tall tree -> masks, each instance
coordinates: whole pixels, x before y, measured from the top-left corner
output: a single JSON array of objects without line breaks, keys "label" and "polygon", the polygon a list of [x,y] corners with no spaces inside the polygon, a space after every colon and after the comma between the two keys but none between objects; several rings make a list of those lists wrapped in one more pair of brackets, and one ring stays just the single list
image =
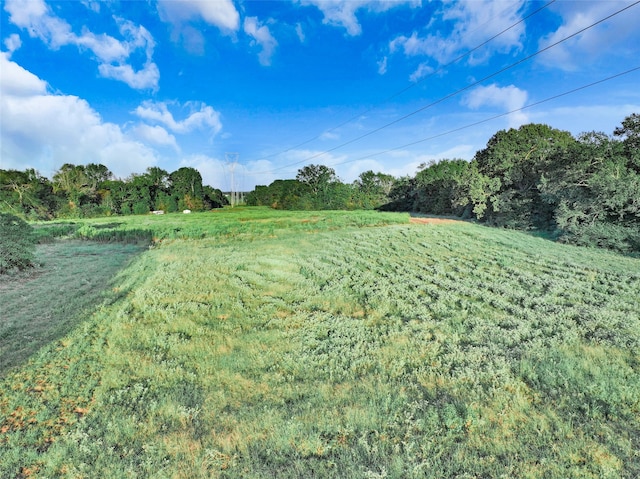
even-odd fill
[{"label": "tall tree", "polygon": [[148,179],[151,207],[155,209],[169,210],[174,208],[169,207],[171,202],[167,200],[170,184],[170,177],[167,171],[158,167],[148,167],[144,176]]},{"label": "tall tree", "polygon": [[391,175],[380,173],[374,173],[371,169],[360,174],[354,183],[358,193],[358,202],[360,207],[366,209],[376,208],[388,202],[390,193],[395,183],[395,178]]},{"label": "tall tree", "polygon": [[74,165],[66,162],[53,176],[53,191],[62,195],[66,203],[61,214],[68,214],[72,216],[78,216],[80,213],[80,206],[83,196],[90,192],[89,181],[86,174],[84,165]]},{"label": "tall tree", "polygon": [[179,208],[195,210],[202,210],[204,206],[203,198],[204,194],[201,174],[196,169],[189,167],[182,167],[169,175],[170,182],[171,194],[177,199]]},{"label": "tall tree", "polygon": [[307,185],[314,195],[318,195],[331,183],[337,181],[337,177],[334,169],[331,168],[324,165],[317,165],[311,164],[299,169],[296,178],[300,182]]},{"label": "tall tree", "polygon": [[558,234],[562,240],[577,244],[605,247],[625,252],[640,251],[640,173],[636,171],[633,158],[629,158],[627,144],[599,132],[589,132],[579,136],[577,142],[565,151],[559,152],[548,171],[541,179],[540,188],[544,198],[553,205],[555,222]]},{"label": "tall tree", "polygon": [[88,163],[84,168],[84,172],[86,179],[88,188],[93,191],[96,191],[101,188],[104,183],[109,180],[113,179],[113,175],[111,171],[104,165],[100,164]]},{"label": "tall tree", "polygon": [[37,219],[52,219],[55,209],[55,199],[53,195],[53,190],[51,182],[33,169],[28,169],[24,171],[12,170],[0,170],[0,210],[23,215]]},{"label": "tall tree", "polygon": [[502,130],[493,135],[485,148],[477,152],[473,160],[478,173],[471,180],[477,182],[468,186],[476,192],[472,199],[476,213],[490,223],[498,225],[527,229],[532,227],[546,228],[551,221],[553,212],[541,198],[538,186],[541,177],[558,151],[566,148],[576,141],[569,132],[559,130],[543,124],[527,124],[517,129]]},{"label": "tall tree", "polygon": [[640,173],[640,114],[634,113],[625,118],[622,122],[621,126],[616,128],[614,131],[614,136],[622,138],[623,143],[628,161],[628,166],[633,169],[638,173]]},{"label": "tall tree", "polygon": [[470,162],[460,159],[444,159],[437,162],[432,162],[416,174],[417,196],[414,209],[421,212],[442,215],[461,215],[463,211],[457,201],[461,194],[461,184],[466,177],[466,173]]},{"label": "tall tree", "polygon": [[296,178],[299,182],[306,186],[312,195],[309,199],[312,202],[311,209],[326,209],[332,201],[330,190],[330,186],[339,181],[334,169],[323,165],[317,165],[311,164],[299,169]]}]

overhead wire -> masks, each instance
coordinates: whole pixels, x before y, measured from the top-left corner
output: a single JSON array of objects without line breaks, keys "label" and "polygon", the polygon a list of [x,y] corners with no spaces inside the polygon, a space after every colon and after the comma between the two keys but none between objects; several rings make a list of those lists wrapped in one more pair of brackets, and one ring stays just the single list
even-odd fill
[{"label": "overhead wire", "polygon": [[540,54],[545,52],[570,39],[602,23],[639,4],[640,0],[636,1],[577,31],[515,62],[472,83],[432,102],[392,121],[336,146],[310,156],[298,161],[262,172],[255,172],[254,175],[261,174],[268,174],[298,165],[320,157],[363,139],[411,117],[476,86],[485,81],[509,70]]},{"label": "overhead wire", "polygon": [[[545,4],[483,42],[438,68],[432,72],[402,89],[392,94],[375,105],[352,116],[335,126],[325,130],[321,133],[309,139],[281,151],[249,161],[259,161],[271,158],[298,148],[321,138],[322,136],[334,131],[377,109],[380,105],[388,102],[400,96],[406,92],[412,89],[451,66],[462,60],[500,36],[519,25],[557,1],[558,0],[551,0]],[[502,13],[510,8],[509,6],[500,13]],[[484,23],[486,24],[496,18]]]},{"label": "overhead wire", "polygon": [[329,166],[338,166],[352,162],[364,160],[409,147],[451,134],[503,117],[525,110],[556,99],[594,86],[634,72],[640,70],[640,65],[622,72],[609,76],[605,78],[552,96],[529,104],[522,107],[505,112],[450,130],[402,145],[342,162],[334,163]]}]

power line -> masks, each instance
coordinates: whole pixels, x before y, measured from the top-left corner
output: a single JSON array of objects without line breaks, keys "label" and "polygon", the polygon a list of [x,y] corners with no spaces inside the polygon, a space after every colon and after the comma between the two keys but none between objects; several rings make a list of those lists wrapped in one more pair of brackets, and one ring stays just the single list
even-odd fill
[{"label": "power line", "polygon": [[303,159],[268,171],[253,173],[256,174],[262,174],[271,173],[307,162],[356,142],[400,122],[459,94],[522,63],[598,25],[627,10],[639,4],[640,0],[638,0],[595,22],[535,52],[487,76],[434,101],[395,120],[336,146]]},{"label": "power line", "polygon": [[329,166],[336,166],[371,158],[429,141],[438,138],[466,129],[530,108],[591,87],[640,70],[640,65],[633,68],[610,76],[605,78],[570,90],[521,107],[510,111],[495,115],[485,119],[450,130],[428,137],[399,146],[375,153],[354,159],[336,163]]},{"label": "power line", "polygon": [[[354,121],[364,115],[378,108],[379,105],[386,103],[401,95],[443,71],[450,66],[469,56],[474,52],[485,46],[492,41],[517,26],[546,8],[557,1],[552,0],[547,3],[493,36],[447,63],[442,65],[434,71],[410,85],[396,92],[379,102],[377,106],[373,106],[360,112],[337,125],[324,131],[313,137],[279,152],[259,158],[251,161],[258,161],[268,159],[298,148],[314,141],[320,138],[325,134],[336,130]],[[289,165],[284,167],[273,170],[271,171],[276,171],[293,165]],[[503,13],[512,7],[508,7],[500,13]],[[483,24],[484,25],[490,23],[491,19]]]}]

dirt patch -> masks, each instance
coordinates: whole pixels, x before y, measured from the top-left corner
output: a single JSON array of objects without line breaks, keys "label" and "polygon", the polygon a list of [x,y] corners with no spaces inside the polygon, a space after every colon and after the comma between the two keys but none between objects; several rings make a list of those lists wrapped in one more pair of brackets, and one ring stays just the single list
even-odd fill
[{"label": "dirt patch", "polygon": [[410,223],[419,224],[436,224],[453,223],[457,223],[461,221],[459,220],[450,219],[444,218],[419,217],[418,217],[410,217]]}]

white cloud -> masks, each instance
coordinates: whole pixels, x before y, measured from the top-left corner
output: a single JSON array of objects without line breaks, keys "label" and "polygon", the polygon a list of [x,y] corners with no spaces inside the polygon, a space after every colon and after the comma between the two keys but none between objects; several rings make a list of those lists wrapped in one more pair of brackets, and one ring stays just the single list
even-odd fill
[{"label": "white cloud", "polygon": [[179,167],[190,167],[196,169],[201,175],[203,180],[203,184],[226,191],[230,189],[224,162],[206,155],[196,154],[183,158],[180,163]]},{"label": "white cloud", "polygon": [[[501,108],[509,112],[522,108],[526,103],[528,96],[527,92],[512,85],[504,87],[500,87],[495,84],[485,86],[480,86],[472,90],[461,102],[472,109],[478,109],[484,106],[495,107]],[[528,116],[523,111],[516,111],[508,115],[510,127],[516,127],[529,122]]]},{"label": "white cloud", "polygon": [[171,39],[176,42],[181,40],[183,45],[190,53],[200,55],[204,54],[205,37],[197,26],[197,22],[203,22],[216,27],[224,34],[232,34],[239,30],[240,15],[231,0],[218,0],[214,1],[202,0],[158,0],[157,7],[161,20],[171,24]]},{"label": "white cloud", "polygon": [[100,64],[99,71],[103,77],[121,81],[135,89],[145,89],[153,86],[154,91],[157,87],[159,76],[159,71],[155,63],[147,63],[141,70],[135,71],[132,66],[127,64],[122,65]]},{"label": "white cloud", "polygon": [[413,7],[417,7],[421,5],[421,0],[300,0],[301,4],[307,6],[315,6],[324,14],[323,23],[338,26],[345,28],[349,35],[354,36],[361,34],[362,30],[361,26],[356,16],[356,12],[360,9],[378,13],[384,12],[407,3]]},{"label": "white cloud", "polygon": [[202,0],[158,0],[158,10],[163,21],[169,22],[177,26],[193,20],[203,20],[207,23],[215,26],[224,31],[233,32],[239,30],[239,14],[231,0],[218,0],[214,1]]},{"label": "white cloud", "polygon": [[100,13],[100,1],[91,1],[81,0],[81,3],[88,9],[96,13]]},{"label": "white cloud", "polygon": [[19,35],[15,34],[11,34],[8,38],[6,38],[4,42],[5,46],[6,47],[9,54],[13,53],[15,51],[21,47],[22,43],[21,39],[20,39]]},{"label": "white cloud", "polygon": [[0,108],[3,112],[0,118],[0,152],[3,168],[23,169],[32,167],[49,176],[64,163],[85,164],[91,162],[105,164],[116,176],[125,176],[133,172],[139,172],[157,163],[157,159],[153,150],[143,144],[128,137],[117,124],[104,122],[96,111],[84,100],[74,96],[48,94],[46,83],[14,62],[10,61],[6,53],[0,53]]},{"label": "white cloud", "polygon": [[558,129],[569,131],[576,136],[582,132],[597,131],[612,134],[615,128],[620,125],[625,117],[640,111],[640,96],[635,94],[635,102],[623,103],[611,102],[611,98],[600,98],[600,102],[586,105],[574,105],[551,107],[543,110],[536,108],[530,115],[534,122],[549,124]]},{"label": "white cloud", "polygon": [[434,69],[426,63],[421,63],[415,71],[411,74],[409,78],[411,82],[417,82],[432,73],[433,73]]},{"label": "white cloud", "polygon": [[[552,48],[538,56],[538,62],[550,67],[566,70],[576,70],[583,66],[591,66],[595,59],[601,57],[620,57],[625,59],[637,56],[638,52],[637,46],[640,42],[640,31],[637,26],[640,22],[640,8],[634,7]],[[559,2],[551,8],[556,10],[560,17],[562,23],[556,30],[541,38],[539,42],[540,49],[547,47],[587,27],[624,7],[627,2]]]},{"label": "white cloud", "polygon": [[132,112],[141,118],[148,121],[163,124],[173,132],[183,134],[189,133],[195,130],[210,130],[212,135],[216,135],[222,128],[222,124],[220,118],[220,113],[213,109],[212,107],[200,102],[186,102],[180,109],[189,109],[189,114],[182,120],[177,121],[168,107],[174,103],[145,101]]},{"label": "white cloud", "polygon": [[336,140],[340,138],[340,135],[332,131],[326,131],[321,134],[319,138],[322,140]]},{"label": "white cloud", "polygon": [[301,24],[297,22],[296,27],[296,33],[301,43],[305,43],[304,42],[306,38],[304,31]]},{"label": "white cloud", "polygon": [[[422,33],[415,31],[409,36],[401,35],[390,41],[389,48],[390,52],[402,51],[407,57],[424,56],[432,58],[441,64],[446,64],[462,54],[479,45],[516,23],[522,16],[521,10],[525,0],[519,0],[504,8],[504,3],[491,0],[477,0],[470,2],[457,2],[445,3],[439,13],[442,21],[430,23]],[[473,65],[485,62],[495,51],[504,53],[523,48],[521,41],[525,33],[525,23],[521,23],[491,41],[488,45],[470,55],[467,61]],[[432,30],[434,25],[451,26],[451,30],[445,33]]]},{"label": "white cloud", "polygon": [[388,59],[385,55],[381,60],[377,62],[378,68],[378,72],[380,75],[384,75],[387,71]]},{"label": "white cloud", "polygon": [[[132,22],[122,19],[117,19],[123,41],[105,34],[95,34],[84,27],[80,35],[76,35],[68,23],[55,15],[43,0],[8,0],[4,8],[10,15],[10,21],[17,26],[26,29],[32,38],[38,38],[54,50],[66,45],[75,45],[81,50],[89,50],[94,54],[99,62],[99,72],[104,77],[122,81],[136,89],[158,89],[159,71],[152,59],[155,43],[150,33],[142,26],[136,26]],[[140,49],[144,51],[146,59],[142,67],[136,70],[130,63],[131,56]]]},{"label": "white cloud", "polygon": [[46,94],[47,88],[47,83],[26,70],[16,63],[9,60],[9,54],[3,51],[0,55],[0,60],[2,68],[0,68],[0,90],[3,95],[21,97]]},{"label": "white cloud", "polygon": [[271,58],[278,44],[274,37],[270,33],[269,28],[258,21],[257,17],[246,17],[244,20],[244,32],[253,38],[256,44],[258,44],[262,49],[259,55],[260,64],[264,66],[269,66],[271,63]]},{"label": "white cloud", "polygon": [[167,132],[167,130],[160,126],[152,126],[144,124],[139,124],[132,129],[136,136],[150,143],[163,147],[172,147],[177,152],[181,152],[174,136]]}]

